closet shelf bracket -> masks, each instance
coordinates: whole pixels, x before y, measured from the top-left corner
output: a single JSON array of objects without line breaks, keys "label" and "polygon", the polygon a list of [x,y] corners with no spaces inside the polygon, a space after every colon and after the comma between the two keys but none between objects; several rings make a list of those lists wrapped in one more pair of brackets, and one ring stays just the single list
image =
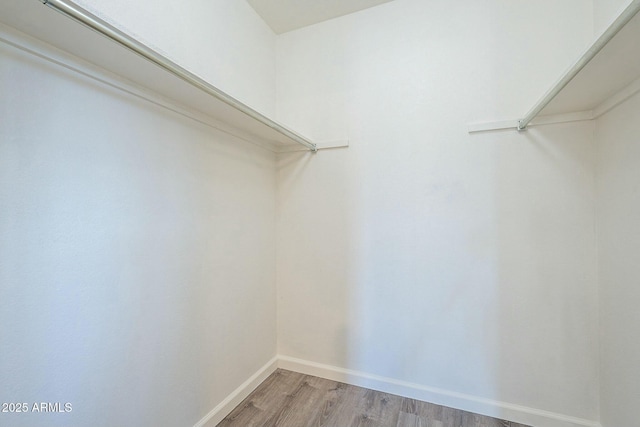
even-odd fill
[{"label": "closet shelf bracket", "polygon": [[544,108],[552,102],[556,97],[591,61],[631,20],[640,10],[640,0],[633,0],[618,17],[592,45],[587,50],[565,73],[530,110],[522,119],[518,121],[517,130],[521,131],[525,130],[532,120],[536,118]]}]

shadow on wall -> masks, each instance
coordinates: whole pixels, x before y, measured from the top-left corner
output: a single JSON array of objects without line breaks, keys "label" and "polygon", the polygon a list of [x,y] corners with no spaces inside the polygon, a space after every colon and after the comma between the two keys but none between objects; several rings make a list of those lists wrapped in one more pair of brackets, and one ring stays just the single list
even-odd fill
[{"label": "shadow on wall", "polygon": [[[308,360],[430,388],[432,401],[453,406],[477,404],[463,396],[452,398],[451,393],[521,405],[592,420],[597,420],[596,401],[596,302],[592,124],[565,124],[519,133],[484,134],[444,148],[425,145],[421,153],[391,148],[364,151],[355,140],[349,150],[324,151],[314,157],[309,154],[287,154],[280,157],[279,221],[279,307],[280,353]],[[511,415],[498,406],[474,406],[480,412],[499,417]]]},{"label": "shadow on wall", "polygon": [[[283,154],[279,156],[278,165],[279,184],[277,205],[285,208],[280,210],[277,218],[278,254],[278,285],[279,353],[334,365],[336,354],[339,360],[346,360],[350,346],[348,329],[354,319],[349,320],[351,294],[353,249],[352,238],[354,205],[355,201],[350,198],[352,192],[345,189],[350,185],[348,154],[346,150],[336,149],[314,154],[308,152]],[[325,174],[328,166],[331,173]],[[310,336],[313,345],[309,345]]]},{"label": "shadow on wall", "polygon": [[[174,113],[46,62],[0,43],[0,80],[8,91],[0,97],[0,353],[0,402],[71,402],[72,413],[0,413],[0,424],[13,426],[148,425],[166,426],[195,422],[273,356],[275,343],[274,200],[274,156]],[[180,394],[183,405],[170,404]]]},{"label": "shadow on wall", "polygon": [[522,133],[513,133],[495,145],[494,176],[496,211],[498,289],[496,335],[496,362],[499,367],[495,381],[500,392],[495,399],[513,403],[526,402],[526,406],[588,420],[598,420],[597,269],[594,178],[595,164],[595,150],[592,122],[533,127]]},{"label": "shadow on wall", "polygon": [[395,142],[391,144],[378,143],[375,150],[361,151],[361,184],[351,186],[357,192],[352,233],[354,247],[350,299],[349,344],[347,366],[359,371],[432,388],[484,396],[496,394],[496,367],[493,354],[496,350],[492,331],[499,314],[493,307],[497,298],[497,279],[491,235],[495,233],[491,215],[478,195],[488,196],[485,190],[487,176],[474,177],[465,168],[467,162],[478,161],[473,155],[461,157],[457,164],[454,160],[456,148],[453,144],[446,147],[415,141],[399,141],[397,136],[380,134],[379,129],[371,129],[371,134],[362,137]]},{"label": "shadow on wall", "polygon": [[[520,133],[483,134],[472,141],[475,147],[450,144],[448,151],[420,157],[422,164],[410,166],[417,153],[398,150],[373,157],[365,153],[359,175],[368,177],[359,184],[351,183],[349,222],[355,228],[346,233],[350,238],[349,303],[344,316],[348,329],[347,367],[366,373],[501,402],[518,404],[590,420],[597,419],[597,294],[594,219],[592,123],[551,126]],[[501,416],[510,415],[495,406],[488,415]],[[461,404],[436,393],[442,403]],[[462,150],[473,151],[462,157]]]}]

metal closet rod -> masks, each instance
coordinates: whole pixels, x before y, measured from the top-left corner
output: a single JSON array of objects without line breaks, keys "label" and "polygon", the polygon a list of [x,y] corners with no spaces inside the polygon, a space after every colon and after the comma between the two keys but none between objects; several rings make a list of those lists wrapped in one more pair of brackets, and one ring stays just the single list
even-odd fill
[{"label": "metal closet rod", "polygon": [[567,85],[614,37],[640,10],[640,0],[634,0],[625,9],[621,14],[594,43],[583,55],[547,93],[543,97],[518,123],[517,130],[521,131],[526,129],[529,124]]},{"label": "metal closet rod", "polygon": [[39,0],[44,4],[118,43],[195,87],[212,96],[243,113],[315,152],[318,150],[315,143],[275,122],[224,92],[218,89],[199,77],[136,40],[94,15],[71,2],[60,0]]}]

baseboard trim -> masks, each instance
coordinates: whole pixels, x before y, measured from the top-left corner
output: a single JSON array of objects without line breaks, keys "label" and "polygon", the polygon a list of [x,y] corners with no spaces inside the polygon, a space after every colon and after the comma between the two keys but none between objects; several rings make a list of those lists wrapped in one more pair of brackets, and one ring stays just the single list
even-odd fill
[{"label": "baseboard trim", "polygon": [[513,421],[523,424],[539,427],[603,427],[599,422],[579,418],[557,413],[450,391],[371,374],[286,356],[277,356],[269,361],[198,422],[193,427],[214,427],[221,421],[271,374],[279,368],[341,382],[393,394],[425,401],[462,410]]},{"label": "baseboard trim", "polygon": [[274,357],[235,390],[225,399],[193,426],[196,427],[215,426],[220,422],[270,375],[278,368],[278,357]]},{"label": "baseboard trim", "polygon": [[384,392],[429,402],[458,409],[538,427],[602,427],[599,422],[574,417],[566,415],[478,397],[389,378],[317,363],[286,356],[278,356],[278,367],[284,369],[368,388]]}]

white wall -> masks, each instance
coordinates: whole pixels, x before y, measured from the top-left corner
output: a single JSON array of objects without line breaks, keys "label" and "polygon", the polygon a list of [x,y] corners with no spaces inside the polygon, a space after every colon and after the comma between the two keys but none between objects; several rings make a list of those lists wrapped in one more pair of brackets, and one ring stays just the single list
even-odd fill
[{"label": "white wall", "polygon": [[77,3],[140,40],[227,93],[266,115],[273,116],[275,105],[275,34],[246,1],[230,0],[190,0],[187,8],[183,2],[168,0],[156,0],[149,2],[122,0],[103,1],[99,0],[78,0]]},{"label": "white wall", "polygon": [[640,312],[638,308],[640,293],[638,282],[640,271],[637,254],[640,250],[640,195],[638,163],[640,159],[640,146],[637,141],[640,130],[640,96],[636,96],[597,120],[598,166],[597,173],[598,195],[598,217],[601,318],[601,385],[602,426],[607,427],[623,427],[637,424],[637,405],[640,400],[640,341],[637,334],[640,329]]},{"label": "white wall", "polygon": [[[0,414],[0,426],[190,426],[198,421],[276,354],[275,237],[275,155],[196,122],[0,43],[0,264],[0,402],[71,402],[74,410],[68,414]],[[262,30],[253,33],[249,20],[236,20],[234,14],[209,17],[208,24],[222,23],[255,39],[243,52],[257,64],[249,70],[256,75],[273,67],[273,58],[263,61],[262,47],[274,43],[272,34],[262,40]],[[239,73],[227,76],[229,87],[242,88],[246,63],[224,50],[214,59]],[[257,104],[269,105],[275,81],[255,95]],[[216,55],[205,42],[197,54]],[[227,1],[226,6],[232,10],[237,1]]]},{"label": "white wall", "polygon": [[633,0],[593,0],[594,10],[594,27],[596,36],[599,36],[620,14]]},{"label": "white wall", "polygon": [[[482,399],[518,404],[524,422],[529,409],[555,412],[538,425],[573,425],[564,415],[598,421],[598,368],[601,372],[603,427],[632,425],[630,409],[640,397],[635,379],[640,350],[629,334],[640,321],[634,310],[636,266],[629,257],[635,248],[634,124],[639,102],[636,98],[597,121],[597,154],[592,124],[567,124],[514,132],[467,135],[467,122],[516,117],[527,109],[586,44],[616,16],[627,0],[584,2],[397,0],[389,4],[278,37],[278,118],[320,141],[350,138],[350,149],[280,156],[277,173],[278,350],[281,354]],[[191,425],[276,354],[274,156],[191,121],[0,45],[0,306],[0,400],[73,402],[72,414],[9,416],[11,425]],[[244,1],[222,0],[195,2],[188,8],[163,0],[151,7],[133,2],[85,0],[79,2],[263,113],[276,112],[275,36]],[[600,261],[602,364],[598,366],[596,261]],[[598,155],[599,257],[596,253],[593,174]]]},{"label": "white wall", "polygon": [[583,123],[534,128],[524,133],[509,132],[468,135],[467,122],[519,117],[528,109],[593,37],[591,3],[580,1],[446,1],[398,0],[369,10],[278,36],[278,117],[319,141],[350,138],[349,149],[281,156],[278,171],[278,311],[279,353],[290,357],[437,388],[476,399],[488,399],[556,413],[537,425],[562,425],[563,415],[598,421],[597,296],[593,173],[594,159],[593,124]]},{"label": "white wall", "polygon": [[[639,133],[640,97],[636,96],[597,120],[596,126],[597,160],[598,255],[600,294],[600,344],[601,420],[603,427],[623,427],[637,424],[636,406],[640,399],[640,366],[640,344],[636,333],[640,328],[638,277],[640,272],[635,254],[640,250],[640,230],[637,219],[640,213],[640,202],[637,183],[640,178],[637,166],[640,154],[637,138]],[[594,21],[597,34],[605,29],[631,1],[629,0],[594,0]]]}]

